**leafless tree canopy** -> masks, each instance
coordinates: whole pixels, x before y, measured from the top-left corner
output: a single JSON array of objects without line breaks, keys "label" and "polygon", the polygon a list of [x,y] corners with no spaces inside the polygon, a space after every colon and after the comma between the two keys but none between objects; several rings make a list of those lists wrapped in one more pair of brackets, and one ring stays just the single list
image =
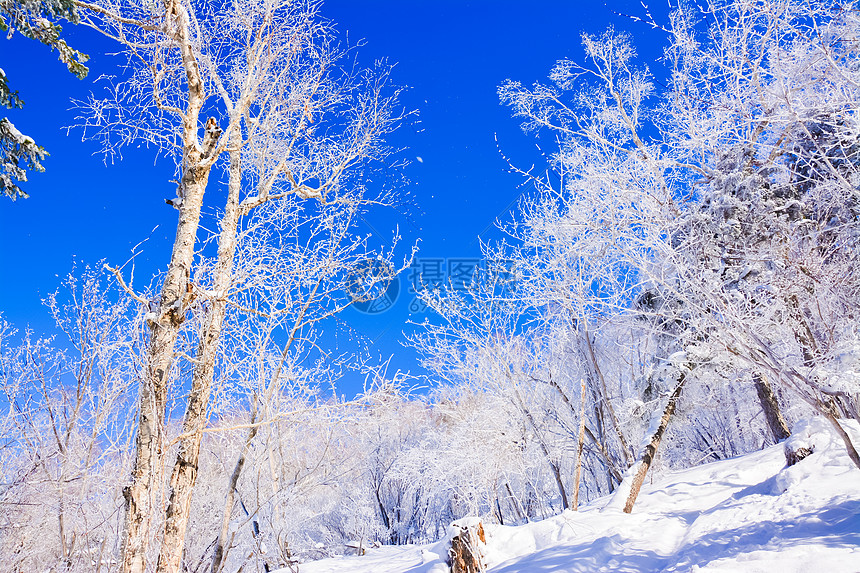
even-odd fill
[{"label": "leafless tree canopy", "polygon": [[[394,275],[410,263],[396,231],[385,245],[358,229],[367,209],[399,202],[398,189],[370,190],[376,168],[398,162],[384,140],[404,117],[385,65],[364,68],[311,1],[167,2],[77,2],[82,21],[114,40],[125,64],[78,107],[76,132],[97,143],[108,161],[118,160],[129,146],[145,145],[177,167],[165,197],[178,213],[176,240],[163,274],[140,281],[130,264],[76,271],[46,303],[63,336],[47,340],[0,322],[0,560],[14,571],[53,567],[57,571],[207,571],[270,570],[374,545],[424,542],[440,538],[454,519],[478,514],[485,523],[525,523],[612,493],[611,507],[630,512],[647,476],[750,452],[783,439],[802,417],[823,416],[844,439],[846,455],[860,465],[844,420],[860,420],[860,292],[858,194],[860,187],[860,16],[852,3],[811,0],[714,0],[699,7],[682,4],[660,28],[668,39],[664,59],[654,71],[638,62],[632,38],[614,31],[583,37],[585,61],[559,61],[543,84],[503,83],[498,96],[550,159],[544,172],[511,166],[532,188],[512,215],[499,223],[507,239],[484,247],[484,262],[469,283],[424,289],[421,298],[433,310],[409,342],[421,352],[433,386],[416,396],[409,387],[426,383],[329,343],[337,314],[353,304],[349,275],[372,258]],[[337,384],[349,367],[367,376],[365,393],[343,398]]]}]

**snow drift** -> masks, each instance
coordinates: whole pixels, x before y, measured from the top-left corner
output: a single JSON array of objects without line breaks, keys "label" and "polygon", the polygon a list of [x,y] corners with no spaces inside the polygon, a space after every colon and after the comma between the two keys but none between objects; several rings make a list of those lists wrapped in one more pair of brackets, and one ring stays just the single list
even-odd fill
[{"label": "snow drift", "polygon": [[[608,507],[609,498],[600,499],[576,512],[570,511],[549,519],[520,526],[484,525],[487,534],[486,563],[491,573],[712,571],[753,573],[778,571],[782,573],[821,571],[832,573],[860,571],[860,472],[850,463],[841,441],[824,418],[815,418],[798,424],[788,442],[755,453],[678,472],[644,488],[632,515]],[[428,546],[383,547],[369,550],[365,556],[331,558],[300,565],[300,573],[445,573],[446,539]],[[813,453],[792,467],[786,467],[784,447],[811,448]],[[860,426],[855,422],[842,421],[854,441],[860,440]]]}]

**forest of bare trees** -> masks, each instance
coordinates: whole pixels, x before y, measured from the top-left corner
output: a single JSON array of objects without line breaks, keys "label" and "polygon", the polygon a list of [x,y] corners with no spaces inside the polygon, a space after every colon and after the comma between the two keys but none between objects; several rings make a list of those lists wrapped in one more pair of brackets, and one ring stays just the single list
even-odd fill
[{"label": "forest of bare trees", "polygon": [[[456,519],[472,514],[500,524],[525,524],[612,494],[608,507],[631,513],[647,477],[759,450],[786,438],[799,418],[822,415],[842,437],[847,455],[860,469],[858,450],[839,420],[860,420],[860,116],[860,15],[853,4],[819,0],[714,0],[700,7],[682,4],[661,27],[667,40],[659,74],[637,59],[634,38],[616,31],[582,36],[585,61],[560,60],[543,83],[504,82],[499,99],[548,157],[545,169],[524,169],[513,156],[509,166],[529,188],[518,205],[496,223],[505,239],[483,245],[484,263],[467,284],[427,287],[419,296],[432,311],[408,339],[423,359],[410,374],[320,344],[337,315],[356,302],[353,271],[372,258],[390,273],[366,278],[367,294],[409,266],[414,250],[395,233],[388,244],[356,230],[363,213],[402,202],[404,188],[368,186],[380,164],[398,160],[386,140],[407,115],[386,66],[362,67],[312,0],[243,0],[235,2],[100,0],[74,3],[81,22],[109,38],[128,63],[116,81],[75,106],[76,132],[111,157],[140,142],[175,164],[177,227],[173,249],[157,277],[135,276],[132,261],[78,266],[44,302],[60,334],[50,338],[0,320],[0,560],[12,571],[267,571],[370,546],[434,541]],[[365,379],[364,392],[345,397],[337,385],[348,369]]]}]

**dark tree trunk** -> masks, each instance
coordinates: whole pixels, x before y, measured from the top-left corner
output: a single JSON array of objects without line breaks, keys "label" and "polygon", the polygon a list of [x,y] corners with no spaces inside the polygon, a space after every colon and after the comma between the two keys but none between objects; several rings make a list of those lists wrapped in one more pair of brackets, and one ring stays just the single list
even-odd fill
[{"label": "dark tree trunk", "polygon": [[666,429],[675,411],[676,405],[686,379],[686,373],[682,372],[677,386],[668,400],[661,418],[657,427],[645,448],[638,463],[638,467],[633,479],[631,487],[623,509],[624,513],[631,513],[650,466],[653,461]]},{"label": "dark tree trunk", "polygon": [[786,422],[782,414],[775,394],[772,387],[766,377],[760,373],[756,373],[753,377],[754,384],[769,428],[774,438],[778,442],[790,437],[790,432]]}]

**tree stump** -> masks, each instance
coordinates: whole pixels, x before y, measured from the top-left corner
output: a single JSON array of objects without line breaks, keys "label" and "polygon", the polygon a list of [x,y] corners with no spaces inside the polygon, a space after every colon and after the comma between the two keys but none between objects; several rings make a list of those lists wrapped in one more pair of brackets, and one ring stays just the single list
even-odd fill
[{"label": "tree stump", "polygon": [[481,521],[473,522],[453,523],[452,527],[458,532],[452,538],[448,556],[448,564],[451,568],[451,573],[482,573],[486,571],[483,561],[483,553],[482,548],[486,543],[485,533]]},{"label": "tree stump", "polygon": [[814,452],[814,446],[793,448],[786,443],[784,450],[787,466],[788,467],[792,466],[810,455]]}]

